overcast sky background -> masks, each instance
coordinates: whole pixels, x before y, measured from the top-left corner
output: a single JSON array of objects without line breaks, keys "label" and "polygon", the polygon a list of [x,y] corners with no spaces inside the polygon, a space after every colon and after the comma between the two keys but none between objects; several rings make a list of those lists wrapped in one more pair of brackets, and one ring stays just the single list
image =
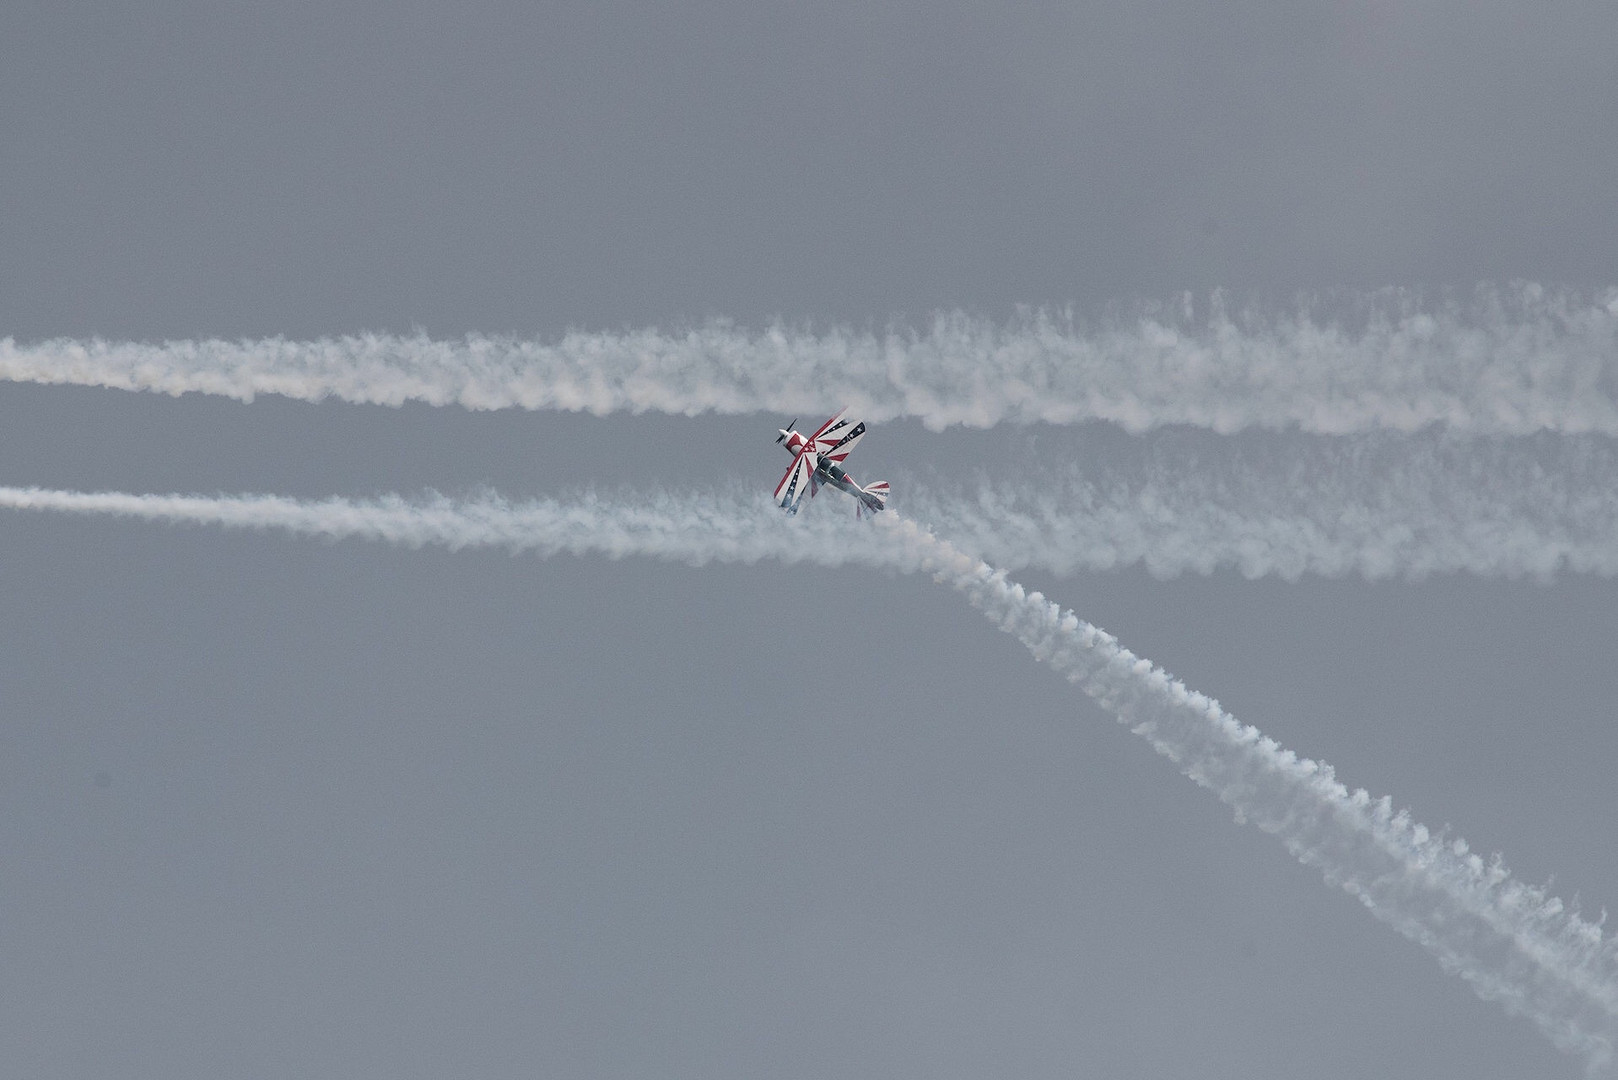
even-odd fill
[{"label": "overcast sky background", "polygon": [[[6,513],[0,533],[0,1056],[28,1076],[722,1076],[1505,1077],[1578,1075],[1564,1058],[1222,807],[931,581],[857,570],[722,568],[431,551]],[[0,8],[0,338],[320,335],[369,330],[538,334],[725,319],[879,327],[949,308],[1002,317],[1019,304],[1100,306],[1217,287],[1280,304],[1295,293],[1411,285],[1437,291],[1521,278],[1596,289],[1618,278],[1618,19],[1609,3],[1065,4],[81,4],[16,0]],[[1441,825],[1594,910],[1617,902],[1617,585],[1607,580],[1248,581],[1231,572],[1161,581],[1132,570],[1064,577],[1020,575],[1287,744]],[[778,479],[777,416],[690,420],[229,401],[0,384],[0,483],[143,491],[266,491],[306,496],[494,488],[511,495]],[[932,433],[908,421],[877,427],[860,448],[862,478],[968,463],[1105,461],[1139,447],[1113,428]],[[1295,434],[1246,434],[1258,452],[1283,454]],[[1214,436],[1159,432],[1167,456]]]}]

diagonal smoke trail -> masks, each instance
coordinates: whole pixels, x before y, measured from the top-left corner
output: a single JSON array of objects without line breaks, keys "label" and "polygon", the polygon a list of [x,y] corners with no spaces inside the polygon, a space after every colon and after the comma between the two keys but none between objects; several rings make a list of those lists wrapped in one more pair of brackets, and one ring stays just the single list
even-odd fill
[{"label": "diagonal smoke trail", "polygon": [[28,345],[0,338],[0,380],[223,395],[246,401],[262,394],[392,405],[413,401],[473,408],[559,409],[595,413],[659,411],[678,414],[825,411],[849,404],[871,421],[914,416],[930,426],[1105,420],[1137,432],[1172,423],[1229,433],[1249,427],[1290,428],[1329,435],[1380,429],[1411,431],[1433,423],[1481,435],[1541,431],[1618,433],[1618,288],[1591,298],[1523,283],[1505,290],[1483,289],[1463,302],[1431,301],[1397,290],[1300,305],[1290,312],[1233,311],[1218,292],[1199,306],[1188,297],[1088,324],[1068,312],[1028,312],[1003,325],[959,313],[939,315],[924,329],[747,332],[723,321],[682,332],[570,333],[552,342],[473,336],[457,341],[371,335],[304,341],[180,341],[156,344],[58,339]]},{"label": "diagonal smoke trail", "polygon": [[1292,854],[1362,902],[1374,916],[1425,948],[1483,997],[1531,1020],[1557,1047],[1585,1058],[1591,1076],[1611,1074],[1618,1023],[1618,942],[1546,891],[1515,881],[1497,857],[1485,861],[1458,839],[1435,836],[1390,802],[1341,785],[1328,765],[1294,755],[1121,645],[1112,637],[909,521],[885,514],[874,529],[849,529],[846,522],[783,523],[762,499],[688,498],[546,501],[514,506],[493,498],[467,504],[444,499],[304,502],[269,496],[207,498],[0,488],[0,506],[287,530],[305,535],[369,538],[410,545],[496,545],[548,554],[564,552],[642,555],[692,562],[776,559],[834,564],[853,562],[929,573],[965,594],[984,613],[1234,810],[1237,817],[1279,837]]},{"label": "diagonal smoke trail", "polygon": [[1427,949],[1445,969],[1464,978],[1478,995],[1530,1020],[1560,1049],[1583,1057],[1591,1077],[1612,1075],[1618,1028],[1618,942],[1545,891],[1513,880],[1497,855],[1486,862],[1459,839],[1436,836],[1402,810],[1395,814],[1388,796],[1374,801],[1364,789],[1348,790],[1327,764],[1296,756],[1118,643],[1116,639],[969,556],[907,522],[897,523],[906,540],[925,553],[922,567],[965,594],[973,604],[1180,768],[1183,773],[1230,805],[1237,819],[1280,837],[1291,854],[1361,901],[1374,916]]}]

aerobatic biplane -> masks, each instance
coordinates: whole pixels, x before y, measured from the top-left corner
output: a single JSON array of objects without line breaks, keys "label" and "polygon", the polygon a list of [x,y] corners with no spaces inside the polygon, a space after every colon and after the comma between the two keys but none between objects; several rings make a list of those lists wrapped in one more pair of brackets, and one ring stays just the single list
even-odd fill
[{"label": "aerobatic biplane", "polygon": [[793,456],[793,463],[775,490],[775,501],[789,514],[795,514],[805,496],[813,497],[823,483],[833,486],[856,498],[856,515],[867,511],[874,513],[884,510],[890,487],[886,481],[877,481],[861,486],[843,469],[843,463],[866,432],[865,422],[848,419],[846,407],[829,419],[811,435],[805,436],[794,429],[795,420],[779,432],[776,442],[783,445]]}]

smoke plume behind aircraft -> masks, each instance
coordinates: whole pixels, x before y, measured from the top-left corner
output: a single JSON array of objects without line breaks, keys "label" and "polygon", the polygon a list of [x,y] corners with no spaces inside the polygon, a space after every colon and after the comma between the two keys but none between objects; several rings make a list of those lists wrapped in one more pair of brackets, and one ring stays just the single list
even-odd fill
[{"label": "smoke plume behind aircraft", "polygon": [[[742,511],[722,498],[666,496],[632,501],[589,498],[512,506],[495,499],[463,504],[444,499],[304,502],[270,496],[186,497],[0,488],[0,506],[270,529],[331,538],[362,537],[409,545],[500,546],[546,554],[565,552],[647,556],[696,563],[775,559],[832,564],[852,563],[928,573],[951,586],[1192,778],[1231,807],[1237,818],[1279,837],[1294,856],[1361,901],[1374,916],[1422,946],[1484,998],[1530,1020],[1559,1048],[1585,1058],[1592,1076],[1608,1074],[1618,1025],[1618,946],[1601,928],[1541,889],[1515,881],[1498,858],[1484,860],[1455,837],[1436,835],[1390,803],[1339,783],[1329,765],[1295,755],[1119,644],[1116,639],[906,519],[888,514],[869,529],[854,530],[826,515],[818,526],[785,528],[760,499]],[[835,526],[844,543],[826,544],[822,534]]]}]

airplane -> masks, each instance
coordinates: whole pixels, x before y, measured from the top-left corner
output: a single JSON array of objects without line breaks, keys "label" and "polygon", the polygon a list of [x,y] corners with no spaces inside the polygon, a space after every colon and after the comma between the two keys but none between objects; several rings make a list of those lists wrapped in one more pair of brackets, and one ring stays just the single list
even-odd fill
[{"label": "airplane", "polygon": [[796,514],[805,494],[813,498],[821,484],[829,484],[853,496],[857,500],[856,516],[868,511],[874,514],[883,510],[889,495],[889,483],[880,480],[861,487],[841,466],[866,431],[865,422],[848,419],[846,407],[833,416],[811,435],[805,436],[795,430],[796,417],[785,429],[780,429],[776,442],[783,445],[794,458],[792,465],[775,489],[775,502],[790,515]]}]

